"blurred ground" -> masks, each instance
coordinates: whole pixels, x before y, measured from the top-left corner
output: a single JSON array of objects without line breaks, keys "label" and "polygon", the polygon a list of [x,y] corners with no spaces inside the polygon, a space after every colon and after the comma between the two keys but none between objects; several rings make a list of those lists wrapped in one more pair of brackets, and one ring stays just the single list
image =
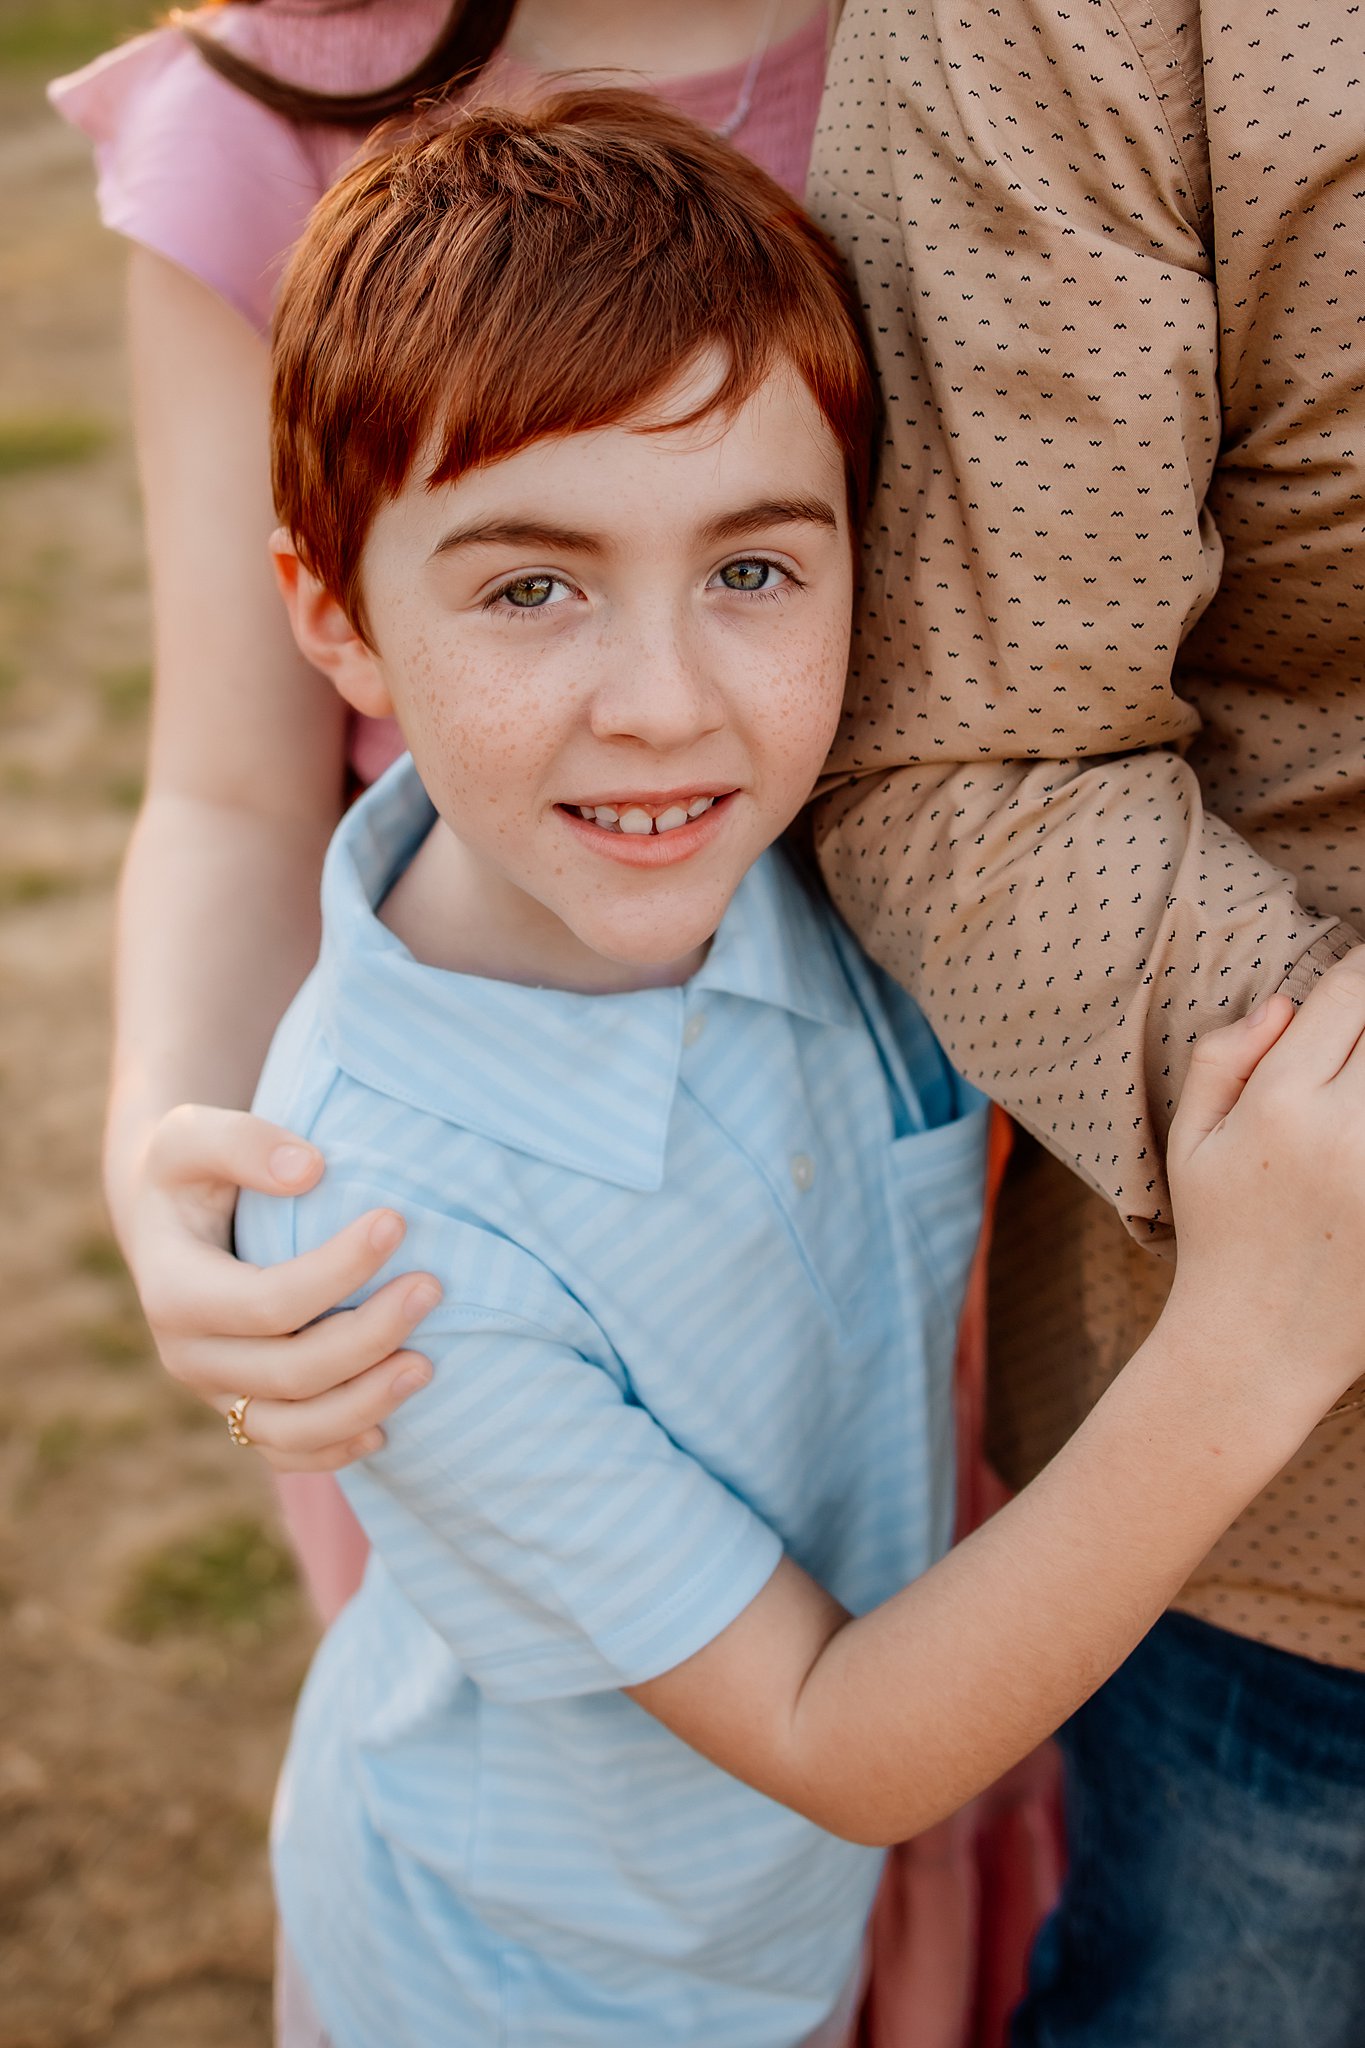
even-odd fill
[{"label": "blurred ground", "polygon": [[151,15],[133,0],[0,0],[0,1157],[0,2048],[263,2048],[269,2038],[270,1907],[264,1847],[272,1782],[312,1634],[276,1545],[265,1469],[231,1450],[221,1421],[173,1388],[155,1364],[103,1216],[97,1178],[113,877],[138,794],[147,687],[147,618],[120,335],[122,250],[96,223],[88,150],[45,110],[40,84]]}]

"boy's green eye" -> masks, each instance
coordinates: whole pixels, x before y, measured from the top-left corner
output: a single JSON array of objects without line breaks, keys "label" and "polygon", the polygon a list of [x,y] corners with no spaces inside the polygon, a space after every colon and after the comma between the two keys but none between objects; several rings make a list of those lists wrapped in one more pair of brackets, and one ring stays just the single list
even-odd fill
[{"label": "boy's green eye", "polygon": [[500,595],[516,607],[529,609],[539,607],[547,602],[554,587],[555,579],[547,575],[535,575],[517,579],[503,588]]},{"label": "boy's green eye", "polygon": [[772,572],[772,563],[759,560],[743,560],[728,564],[719,572],[722,583],[729,589],[744,592],[762,590],[765,586],[766,580]]}]

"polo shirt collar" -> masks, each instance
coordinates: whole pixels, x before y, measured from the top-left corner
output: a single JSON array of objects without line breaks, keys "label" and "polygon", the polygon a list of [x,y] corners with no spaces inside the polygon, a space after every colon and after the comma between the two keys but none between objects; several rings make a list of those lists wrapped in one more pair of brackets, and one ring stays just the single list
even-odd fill
[{"label": "polo shirt collar", "polygon": [[375,910],[430,830],[436,815],[409,758],[404,756],[346,815],[329,852],[323,883],[323,942],[318,969],[323,1033],[338,1067],[375,1091],[535,1158],[627,1188],[649,1191],[663,1182],[668,1131],[679,1078],[686,1011],[714,996],[782,1008],[817,1025],[856,1026],[861,1018],[823,911],[785,857],[770,851],[743,878],[702,967],[686,986],[591,996],[479,978],[419,964]]}]

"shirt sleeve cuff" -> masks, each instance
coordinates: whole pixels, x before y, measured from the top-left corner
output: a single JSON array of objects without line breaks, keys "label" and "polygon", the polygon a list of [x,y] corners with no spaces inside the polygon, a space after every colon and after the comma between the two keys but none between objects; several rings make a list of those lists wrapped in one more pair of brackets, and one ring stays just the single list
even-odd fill
[{"label": "shirt sleeve cuff", "polygon": [[1361,937],[1348,925],[1339,922],[1319,938],[1298,961],[1276,991],[1288,994],[1297,1006],[1301,1004],[1318,979],[1334,964],[1362,943]]},{"label": "shirt sleeve cuff", "polygon": [[709,1644],[745,1611],[766,1585],[784,1554],[777,1533],[746,1512],[736,1523],[730,1541],[718,1548],[702,1569],[628,1625],[600,1637],[576,1659],[560,1645],[529,1646],[516,1653],[483,1662],[477,1682],[490,1698],[521,1705],[552,1697],[566,1698],[603,1690],[619,1690],[645,1682],[677,1667]]}]

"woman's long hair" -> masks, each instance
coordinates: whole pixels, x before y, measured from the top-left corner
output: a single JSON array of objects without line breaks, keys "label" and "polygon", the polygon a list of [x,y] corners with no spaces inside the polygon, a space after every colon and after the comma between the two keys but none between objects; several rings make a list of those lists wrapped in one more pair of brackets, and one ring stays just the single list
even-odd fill
[{"label": "woman's long hair", "polygon": [[454,0],[444,27],[424,58],[404,75],[377,90],[353,94],[329,94],[289,83],[238,55],[196,22],[195,13],[174,9],[171,22],[194,46],[203,60],[234,87],[292,120],[348,127],[365,127],[392,116],[410,113],[420,101],[442,97],[473,82],[505,36],[516,0]]}]

